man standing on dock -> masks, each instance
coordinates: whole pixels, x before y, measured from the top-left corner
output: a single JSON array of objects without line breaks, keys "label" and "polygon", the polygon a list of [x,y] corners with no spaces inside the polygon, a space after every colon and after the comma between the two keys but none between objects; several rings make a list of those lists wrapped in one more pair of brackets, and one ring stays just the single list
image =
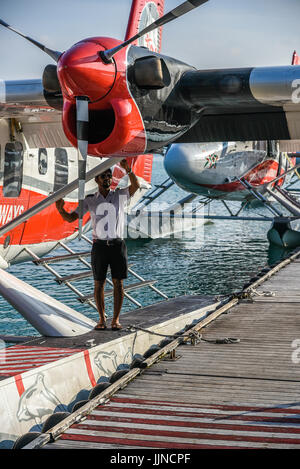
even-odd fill
[{"label": "man standing on dock", "polygon": [[[93,231],[93,245],[91,255],[91,261],[94,279],[94,295],[100,319],[95,328],[97,330],[102,330],[106,329],[105,307],[104,300],[104,288],[107,274],[108,266],[110,266],[113,285],[114,287],[114,312],[111,325],[112,330],[120,330],[122,327],[119,321],[120,312],[123,303],[124,295],[123,279],[127,278],[128,273],[127,252],[127,248],[123,238],[124,234],[124,212],[127,201],[131,198],[140,186],[137,178],[127,163],[126,159],[121,161],[120,166],[129,174],[130,186],[124,189],[117,189],[113,192],[110,188],[112,181],[112,172],[110,168],[94,178],[98,186],[98,191],[93,195],[88,195],[84,201],[84,213],[90,211]],[[64,201],[61,199],[56,202],[57,209],[64,220],[71,223],[78,219],[78,208],[71,213],[67,212],[64,208]]]}]

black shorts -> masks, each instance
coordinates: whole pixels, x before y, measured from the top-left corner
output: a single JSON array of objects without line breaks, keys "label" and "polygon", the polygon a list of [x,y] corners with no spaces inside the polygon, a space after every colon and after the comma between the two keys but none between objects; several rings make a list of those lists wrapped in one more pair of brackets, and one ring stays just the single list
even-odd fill
[{"label": "black shorts", "polygon": [[98,281],[105,280],[107,275],[108,267],[110,267],[111,273],[111,277],[114,279],[123,279],[127,278],[128,272],[127,248],[124,240],[116,240],[108,244],[104,241],[94,241],[91,253],[91,263],[93,272],[94,280]]}]

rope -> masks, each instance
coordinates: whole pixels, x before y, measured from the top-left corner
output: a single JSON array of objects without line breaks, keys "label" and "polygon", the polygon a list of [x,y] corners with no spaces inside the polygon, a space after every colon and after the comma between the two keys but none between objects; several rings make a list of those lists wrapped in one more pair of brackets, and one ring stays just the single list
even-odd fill
[{"label": "rope", "polygon": [[149,333],[150,334],[160,336],[160,337],[171,338],[177,339],[180,336],[176,335],[166,335],[151,331],[147,329],[142,328],[138,326],[133,325],[129,325],[126,330],[133,332],[134,330],[138,330]]},{"label": "rope", "polygon": [[230,344],[239,343],[240,341],[240,339],[236,338],[229,338],[231,337],[220,339],[214,339],[208,340],[210,339],[204,339],[202,336],[201,339],[202,340],[206,342],[218,344]]},{"label": "rope", "polygon": [[271,297],[275,296],[275,292],[271,291],[266,291],[258,292],[255,288],[251,288],[250,290],[254,296],[255,295],[258,296]]},{"label": "rope", "polygon": [[[189,334],[184,337],[190,338],[193,343],[198,343],[202,341],[210,343],[219,344],[228,344],[239,343],[241,339],[234,338],[210,339],[204,339],[202,335],[198,331],[192,330],[187,333]],[[181,336],[177,335],[166,335],[151,331],[147,329],[144,329],[138,326],[132,325],[131,325],[127,327],[127,330],[131,331],[138,330],[149,333],[149,334],[156,335],[161,337],[178,339]]]}]

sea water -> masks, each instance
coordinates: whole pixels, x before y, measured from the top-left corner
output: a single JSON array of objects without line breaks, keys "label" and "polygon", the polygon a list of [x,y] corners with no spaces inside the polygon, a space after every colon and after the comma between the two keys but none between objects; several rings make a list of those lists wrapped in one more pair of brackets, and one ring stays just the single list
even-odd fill
[{"label": "sea water", "polygon": [[[129,264],[133,264],[133,270],[146,280],[156,280],[155,286],[170,298],[185,294],[226,295],[241,290],[244,284],[258,271],[267,264],[279,259],[284,254],[282,250],[270,247],[266,236],[272,222],[220,220],[214,220],[203,226],[203,235],[199,239],[187,233],[183,238],[147,240],[127,240]],[[28,262],[11,266],[8,271],[12,274],[60,301],[97,321],[98,315],[94,309],[78,302],[74,293],[65,286],[60,286],[55,282],[54,277],[42,267]],[[38,335],[37,331],[16,311],[5,300],[0,297],[0,335]],[[145,306],[163,299],[149,288],[149,287],[129,292],[132,297]],[[152,184],[158,184],[164,181],[167,177],[163,167],[163,157],[155,156],[153,168]],[[188,194],[174,185],[173,187],[160,197],[162,201],[172,203]],[[76,271],[74,263],[52,265],[61,276],[72,274]],[[75,287],[87,294],[93,293],[93,279],[73,283]],[[245,210],[242,215],[257,216],[270,214],[263,206]],[[219,215],[228,215],[221,201],[214,201],[209,211]],[[67,245],[73,249],[81,252],[89,249],[84,241],[75,240]],[[126,297],[121,313],[137,308]],[[112,316],[113,304],[112,298],[106,298],[106,314]],[[125,284],[137,283],[137,279],[130,274]],[[240,203],[230,203],[232,210],[238,211]],[[66,253],[60,249],[53,255]],[[76,267],[85,269],[78,262]]]}]

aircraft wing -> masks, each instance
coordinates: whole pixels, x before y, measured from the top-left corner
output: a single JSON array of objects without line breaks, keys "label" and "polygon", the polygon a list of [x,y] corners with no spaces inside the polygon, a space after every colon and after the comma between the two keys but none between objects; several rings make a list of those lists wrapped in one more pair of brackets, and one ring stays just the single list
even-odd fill
[{"label": "aircraft wing", "polygon": [[71,146],[64,133],[62,125],[61,113],[62,105],[62,96],[58,93],[49,93],[44,90],[41,79],[32,79],[30,80],[0,80],[0,119],[13,119],[16,130],[21,129],[24,137],[25,137],[30,148],[43,147],[69,147]]},{"label": "aircraft wing", "polygon": [[194,126],[179,138],[176,143],[219,141],[272,140],[293,140],[300,139],[300,66],[284,66],[280,67],[264,67],[241,69],[233,69],[197,71],[190,70],[184,74],[179,85],[181,95],[186,103],[199,112],[199,119]]},{"label": "aircraft wing", "polygon": [[290,153],[299,153],[300,151],[300,140],[281,140],[280,142],[279,140],[279,145],[280,151]]}]

